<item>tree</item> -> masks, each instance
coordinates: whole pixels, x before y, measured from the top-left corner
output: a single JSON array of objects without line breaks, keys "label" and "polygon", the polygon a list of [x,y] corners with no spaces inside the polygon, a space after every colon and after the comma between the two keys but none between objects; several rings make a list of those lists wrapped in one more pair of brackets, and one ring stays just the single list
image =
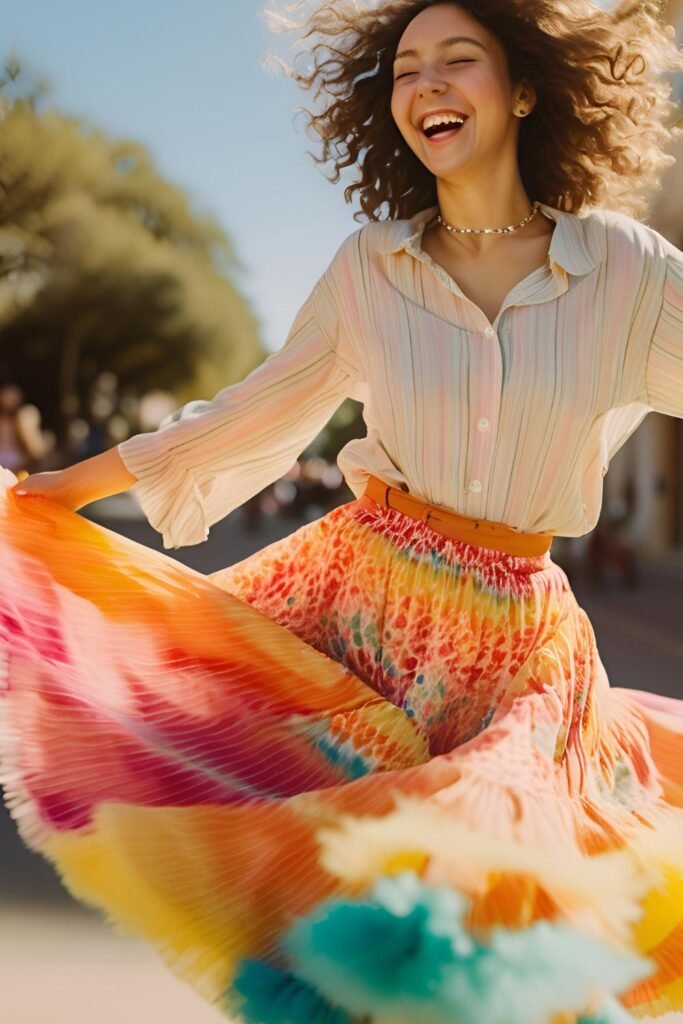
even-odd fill
[{"label": "tree", "polygon": [[268,355],[260,341],[258,320],[229,277],[240,265],[225,233],[210,216],[193,211],[183,191],[160,176],[146,148],[137,142],[109,139],[102,131],[88,128],[81,120],[52,111],[40,112],[45,87],[20,86],[21,68],[14,56],[5,61],[0,113],[0,349],[3,374],[14,380],[43,412],[45,423],[63,442],[70,417],[83,413],[89,378],[104,369],[115,373],[127,388],[168,387],[181,402],[241,378]]}]

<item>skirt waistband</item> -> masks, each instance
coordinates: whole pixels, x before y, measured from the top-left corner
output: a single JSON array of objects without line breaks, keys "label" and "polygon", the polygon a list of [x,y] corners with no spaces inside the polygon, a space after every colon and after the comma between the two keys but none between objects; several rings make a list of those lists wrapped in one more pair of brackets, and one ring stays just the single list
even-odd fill
[{"label": "skirt waistband", "polygon": [[532,557],[542,555],[550,549],[554,535],[549,533],[526,533],[499,522],[484,520],[462,515],[444,507],[428,503],[422,499],[389,484],[377,477],[369,475],[365,491],[358,501],[367,507],[374,503],[399,511],[419,521],[426,521],[431,529],[449,538],[503,551],[510,554]]}]

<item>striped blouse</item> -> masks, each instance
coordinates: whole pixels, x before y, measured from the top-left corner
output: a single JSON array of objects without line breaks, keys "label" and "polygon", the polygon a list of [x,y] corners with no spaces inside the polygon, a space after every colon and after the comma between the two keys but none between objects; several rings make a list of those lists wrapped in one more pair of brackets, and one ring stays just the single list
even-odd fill
[{"label": "striped blouse", "polygon": [[576,537],[589,532],[598,520],[608,462],[651,410],[683,418],[683,253],[654,229],[623,214],[597,207],[578,216],[541,204],[555,223],[547,261],[509,291],[493,323],[421,246],[422,231],[438,210],[433,206],[409,218],[367,223],[344,240],[297,314],[285,342],[243,380],[220,390],[212,399],[191,401],[166,418],[155,432],[138,434],[117,445],[124,463],[137,480],[133,488],[151,525],[161,533],[166,549],[205,541],[210,526],[287,472],[347,396],[362,402],[367,435],[347,442],[338,455],[338,465],[355,497],[363,492],[368,473],[463,515],[503,522],[518,530]]}]

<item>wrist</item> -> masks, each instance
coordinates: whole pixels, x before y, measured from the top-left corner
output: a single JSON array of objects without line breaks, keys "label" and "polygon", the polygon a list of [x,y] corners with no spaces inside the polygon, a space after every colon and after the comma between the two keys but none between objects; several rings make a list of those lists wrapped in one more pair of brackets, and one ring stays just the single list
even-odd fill
[{"label": "wrist", "polygon": [[136,482],[136,478],[126,468],[115,445],[109,450],[68,467],[64,471],[69,485],[81,504],[86,504],[127,490]]}]

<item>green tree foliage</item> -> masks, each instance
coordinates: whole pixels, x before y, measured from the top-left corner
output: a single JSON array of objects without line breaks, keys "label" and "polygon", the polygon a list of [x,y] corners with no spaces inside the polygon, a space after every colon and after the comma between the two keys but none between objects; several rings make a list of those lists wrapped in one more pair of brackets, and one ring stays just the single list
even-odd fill
[{"label": "green tree foliage", "polygon": [[142,392],[159,386],[173,391],[179,402],[210,394],[245,375],[266,357],[256,316],[229,276],[242,269],[225,234],[211,216],[195,213],[182,190],[162,178],[146,149],[137,142],[113,140],[75,118],[40,109],[42,88],[20,87],[20,67],[14,56],[6,61],[0,85],[0,354],[2,375],[11,377],[43,412],[45,424],[63,440],[68,418],[82,413],[89,377],[107,369],[118,375],[122,388]]}]

